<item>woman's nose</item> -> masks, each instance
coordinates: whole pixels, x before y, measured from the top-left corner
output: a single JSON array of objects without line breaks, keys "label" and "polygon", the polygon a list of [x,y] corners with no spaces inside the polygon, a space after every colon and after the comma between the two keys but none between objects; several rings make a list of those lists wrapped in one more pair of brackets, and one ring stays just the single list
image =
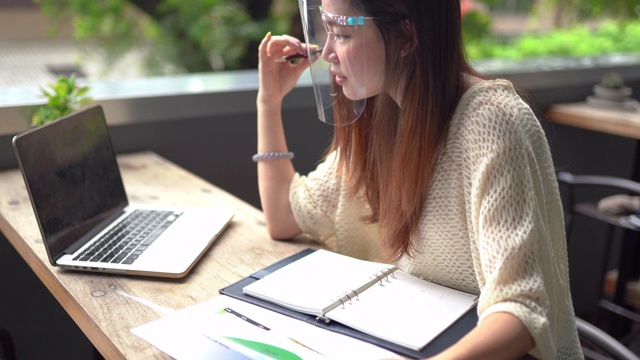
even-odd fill
[{"label": "woman's nose", "polygon": [[329,62],[336,62],[337,60],[337,56],[335,52],[335,47],[334,49],[335,42],[330,38],[332,37],[328,36],[323,48],[321,56],[324,61]]}]

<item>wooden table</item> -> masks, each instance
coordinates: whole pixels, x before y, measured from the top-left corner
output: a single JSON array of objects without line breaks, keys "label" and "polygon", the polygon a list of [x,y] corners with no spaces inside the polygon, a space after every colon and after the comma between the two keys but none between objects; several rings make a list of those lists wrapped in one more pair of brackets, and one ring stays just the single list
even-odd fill
[{"label": "wooden table", "polygon": [[551,105],[546,114],[547,119],[553,122],[574,127],[616,135],[640,140],[640,108],[634,111],[600,108],[589,105],[583,102]]},{"label": "wooden table", "polygon": [[102,355],[108,359],[122,359],[169,358],[165,354],[131,333],[129,329],[164,316],[162,308],[179,309],[202,302],[218,295],[219,289],[285,257],[308,247],[317,247],[315,243],[301,239],[289,242],[275,241],[268,236],[262,213],[254,207],[153,153],[145,152],[119,156],[118,159],[125,185],[130,201],[179,205],[206,206],[214,205],[229,206],[237,210],[232,223],[188,275],[182,279],[163,279],[67,271],[51,266],[47,257],[23,180],[18,170],[0,171],[0,230]]}]

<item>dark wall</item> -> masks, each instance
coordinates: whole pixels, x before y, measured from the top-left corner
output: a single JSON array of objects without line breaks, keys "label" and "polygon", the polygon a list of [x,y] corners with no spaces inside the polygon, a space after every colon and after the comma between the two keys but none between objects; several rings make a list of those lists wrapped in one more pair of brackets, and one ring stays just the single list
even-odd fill
[{"label": "dark wall", "polygon": [[[195,119],[118,126],[111,129],[112,139],[117,152],[123,153],[150,149],[239,197],[255,206],[260,207],[257,185],[256,164],[250,159],[256,151],[256,121],[255,114],[247,115],[228,115],[223,118]],[[317,120],[314,112],[297,109],[285,113],[285,123],[289,149],[295,153],[294,164],[300,173],[306,173],[312,169],[330,140],[331,127]]]}]

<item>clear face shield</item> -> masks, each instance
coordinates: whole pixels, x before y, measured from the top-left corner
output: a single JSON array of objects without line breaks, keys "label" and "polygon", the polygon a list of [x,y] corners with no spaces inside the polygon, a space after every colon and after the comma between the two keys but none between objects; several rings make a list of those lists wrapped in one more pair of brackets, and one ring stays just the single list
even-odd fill
[{"label": "clear face shield", "polygon": [[[356,1],[332,0],[298,0],[300,8],[304,34],[310,63],[310,71],[319,116],[320,120],[328,124],[343,125],[351,124],[361,116],[364,110],[369,92],[366,71],[365,21],[370,23],[372,18],[363,16],[363,12]],[[375,26],[371,23],[367,26]]]}]

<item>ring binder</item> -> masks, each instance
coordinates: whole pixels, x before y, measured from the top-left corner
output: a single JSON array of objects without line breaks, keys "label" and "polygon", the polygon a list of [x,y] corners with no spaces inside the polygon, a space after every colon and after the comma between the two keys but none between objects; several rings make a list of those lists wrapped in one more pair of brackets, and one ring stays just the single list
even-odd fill
[{"label": "ring binder", "polygon": [[390,283],[389,277],[395,278],[394,272],[398,269],[395,267],[391,267],[391,268],[380,270],[380,274],[376,273],[371,277],[376,277],[379,281],[379,286],[384,286],[383,281],[384,280],[385,280]]},{"label": "ring binder", "polygon": [[[441,334],[429,341],[427,345],[420,350],[414,350],[406,346],[398,344],[366,332],[349,327],[337,321],[325,322],[317,316],[276,304],[271,301],[248,295],[244,292],[244,288],[283,267],[314,253],[315,249],[306,249],[301,252],[284,259],[241,280],[224,288],[220,289],[220,293],[291,317],[329,331],[353,337],[385,348],[410,358],[425,358],[436,355],[456,342],[476,326],[478,319],[474,305],[463,316],[444,329]],[[402,281],[400,277],[393,273],[390,278]],[[367,302],[360,298],[356,293],[356,301]],[[404,319],[403,325],[408,327],[410,322]],[[359,306],[357,303],[352,306]]]},{"label": "ring binder", "polygon": [[[357,297],[364,291],[369,288],[376,283],[378,283],[384,286],[382,283],[383,280],[393,274],[398,268],[393,266],[375,273],[371,278],[373,279],[366,283],[355,290],[351,290]],[[338,307],[342,306],[344,309],[344,301],[351,299],[350,298],[345,291],[345,295],[337,297],[337,300],[332,303],[328,306],[322,310],[322,312],[319,316],[320,318],[326,320],[324,321],[329,323],[330,319],[326,317],[326,314]]]},{"label": "ring binder", "polygon": [[[323,250],[318,250],[244,287],[243,293],[301,312],[311,315],[327,324],[337,322],[399,345],[418,351],[445,329],[470,310],[477,303],[477,295],[465,293],[423,280],[402,271],[393,265],[361,260]],[[393,308],[380,312],[379,310],[392,304]],[[359,299],[358,305],[352,302],[353,298]]]}]

